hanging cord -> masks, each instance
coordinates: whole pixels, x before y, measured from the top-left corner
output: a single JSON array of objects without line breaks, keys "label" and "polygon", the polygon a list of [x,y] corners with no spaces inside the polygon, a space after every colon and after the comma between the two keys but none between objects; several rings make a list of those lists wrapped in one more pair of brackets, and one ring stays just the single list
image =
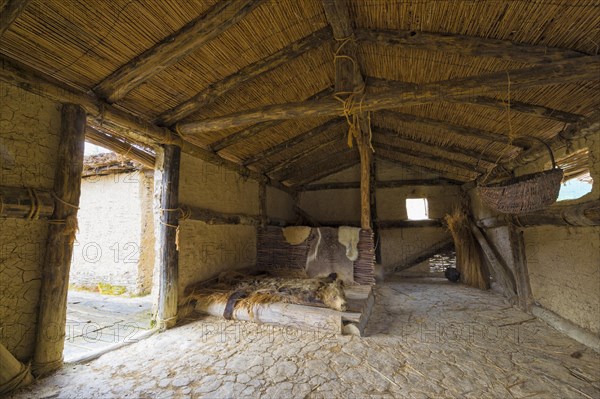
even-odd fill
[{"label": "hanging cord", "polygon": [[[74,235],[78,230],[78,225],[77,212],[69,215],[64,219],[52,219],[48,220],[48,224],[65,225],[63,235],[68,235],[73,234],[73,238],[74,240]],[[61,203],[66,206],[76,210],[76,211],[80,209],[79,206],[69,203],[60,198],[55,192],[51,192],[53,198],[57,201]]]},{"label": "hanging cord", "polygon": [[[175,244],[176,242],[176,250],[179,251],[179,246],[180,226],[179,222],[191,218],[191,210],[182,206],[177,208],[161,208],[160,210],[161,214],[161,218],[160,223],[165,226],[176,229]],[[178,224],[176,225],[166,223],[162,221],[162,216],[164,212],[178,212],[181,214],[178,218]]]}]

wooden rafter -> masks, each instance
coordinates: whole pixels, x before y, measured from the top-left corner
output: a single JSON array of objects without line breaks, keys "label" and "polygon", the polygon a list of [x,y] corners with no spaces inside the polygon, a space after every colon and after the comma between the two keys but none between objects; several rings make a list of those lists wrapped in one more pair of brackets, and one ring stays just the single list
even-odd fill
[{"label": "wooden rafter", "polygon": [[333,137],[323,141],[302,151],[300,151],[288,158],[287,158],[282,162],[277,163],[265,169],[264,173],[268,175],[272,175],[273,173],[291,168],[293,168],[294,164],[301,161],[315,152],[324,148],[332,144],[332,143],[339,142],[343,136],[337,135]]},{"label": "wooden rafter", "polygon": [[[510,76],[511,91],[541,86],[597,80],[600,56],[586,56],[515,70],[498,72],[420,85],[410,90],[396,90],[392,88],[376,93],[366,94],[360,104],[360,111],[372,111],[420,104],[437,101],[447,98],[460,98],[481,95],[500,90],[506,90],[507,80]],[[338,100],[331,98],[327,99],[283,104],[276,104],[226,115],[178,125],[178,130],[183,134],[188,135],[257,123],[272,120],[292,119],[343,114],[343,108]]]},{"label": "wooden rafter", "polygon": [[266,173],[279,181],[283,181],[293,175],[297,170],[301,170],[312,163],[309,161],[314,154],[322,154],[325,149],[331,150],[332,152],[341,147],[342,148],[346,147],[343,136],[338,136],[332,140],[328,140],[328,142],[315,146],[308,151],[302,154],[302,156],[292,161],[281,164],[281,168],[275,171]]},{"label": "wooden rafter", "polygon": [[[378,189],[421,186],[455,186],[460,185],[463,183],[456,180],[439,178],[437,179],[417,179],[382,181],[378,180],[376,185]],[[343,182],[321,183],[310,184],[303,187],[301,191],[337,190],[340,189],[356,189],[360,188],[360,182],[356,181],[357,182]]]},{"label": "wooden rafter", "polygon": [[161,114],[157,119],[160,124],[168,126],[173,124],[196,112],[202,108],[207,106],[214,102],[217,98],[227,93],[240,87],[243,83],[256,78],[278,67],[295,59],[310,50],[318,47],[332,38],[330,27],[325,27],[285,47],[277,52],[239,70],[235,73],[211,85],[188,100]]},{"label": "wooden rafter", "polygon": [[268,158],[279,152],[292,147],[303,141],[322,134],[328,130],[341,125],[346,121],[340,118],[334,118],[310,130],[278,144],[272,147],[270,147],[244,160],[243,165],[246,166],[260,161],[260,160]]},{"label": "wooden rafter", "polygon": [[85,135],[85,140],[93,144],[101,146],[125,157],[136,161],[149,168],[154,169],[155,165],[155,156],[147,152],[141,150],[123,140],[105,133],[100,130],[96,127],[86,126]]},{"label": "wooden rafter", "polygon": [[440,150],[464,155],[475,159],[479,159],[483,162],[495,164],[497,160],[495,157],[472,150],[470,150],[454,145],[445,144],[442,146],[435,145],[415,138],[405,136],[393,129],[381,127],[375,124],[380,127],[375,128],[380,135],[397,139],[407,142],[415,143],[421,145],[427,145]]},{"label": "wooden rafter", "polygon": [[[263,122],[249,127],[233,133],[214,142],[209,147],[212,152],[218,152],[226,148],[234,145],[242,141],[246,140],[259,134],[263,131],[278,125],[286,121],[271,121],[267,122]],[[324,90],[323,90],[308,98],[307,100],[314,100],[323,98],[333,93],[333,89],[330,87]]]},{"label": "wooden rafter", "polygon": [[446,53],[457,53],[465,56],[484,57],[491,57],[533,64],[553,62],[586,55],[586,54],[567,49],[523,44],[519,44],[506,40],[491,39],[453,34],[424,32],[408,30],[390,30],[360,29],[355,32],[357,40],[376,43],[388,46],[394,46]]},{"label": "wooden rafter", "polygon": [[96,86],[94,90],[99,96],[111,104],[125,97],[129,92],[171,65],[175,64],[180,60],[219,35],[245,17],[265,0],[221,0],[205,13],[185,26],[177,32],[167,37],[153,47],[145,51],[115,71]]},{"label": "wooden rafter", "polygon": [[[447,97],[439,99],[441,101],[469,105],[478,105],[504,112],[508,109],[512,112],[516,112],[527,115],[567,123],[576,123],[586,118],[582,115],[576,114],[547,107],[540,105],[511,100],[510,103],[492,97],[482,96],[469,96],[462,98],[458,97],[454,98]],[[368,89],[387,89],[391,87],[395,87],[399,89],[404,89],[417,86],[415,84],[372,77],[367,77]]]},{"label": "wooden rafter", "polygon": [[311,173],[318,172],[321,166],[328,165],[338,158],[344,156],[356,156],[357,152],[355,148],[350,148],[347,146],[342,145],[336,146],[325,156],[323,151],[311,154],[304,164],[298,165],[295,168],[287,170],[280,181],[285,181],[289,179],[292,179],[299,175],[308,175]]},{"label": "wooden rafter", "polygon": [[5,0],[3,8],[0,11],[0,37],[7,31],[12,24],[21,14],[32,0]]},{"label": "wooden rafter", "polygon": [[404,161],[397,158],[398,153],[386,150],[386,148],[376,145],[376,149],[375,156],[379,159],[397,164],[404,167],[428,173],[433,173],[443,177],[464,182],[472,180],[472,173],[468,173],[467,175],[460,174],[443,169],[436,164],[431,163],[429,166],[425,166]]},{"label": "wooden rafter", "polygon": [[[462,169],[466,172],[471,172],[476,171],[482,173],[487,170],[481,166],[477,166],[474,164],[464,162],[451,159],[448,154],[433,154],[397,145],[392,145],[383,141],[376,135],[373,143],[384,149],[390,151],[400,154],[416,157],[425,160],[429,160],[436,163],[453,167],[458,169]],[[377,134],[378,130],[374,128],[374,133]]]},{"label": "wooden rafter", "polygon": [[528,146],[528,142],[521,140],[514,140],[510,144],[510,138],[506,135],[496,133],[475,128],[452,124],[446,121],[392,111],[382,110],[377,114],[397,123],[411,123],[423,125],[437,130],[441,132],[445,131],[453,133],[466,138],[473,138],[486,140],[492,142],[502,143],[516,147],[524,148]]},{"label": "wooden rafter", "polygon": [[[294,177],[293,181],[295,182],[293,188],[298,189],[305,185],[339,172],[360,163],[360,160],[356,153],[348,153],[342,157],[329,159],[326,163],[320,164],[318,168],[312,168],[301,176]],[[352,154],[352,156],[346,155],[348,154]]]}]

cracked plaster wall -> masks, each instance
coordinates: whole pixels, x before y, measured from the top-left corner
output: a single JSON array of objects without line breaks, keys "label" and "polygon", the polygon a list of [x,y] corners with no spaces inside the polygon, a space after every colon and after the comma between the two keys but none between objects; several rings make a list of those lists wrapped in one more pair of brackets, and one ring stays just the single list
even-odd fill
[{"label": "cracked plaster wall", "polygon": [[[60,105],[11,85],[0,83],[0,185],[52,190],[56,164],[56,155],[59,142],[60,122]],[[8,219],[0,219],[0,342],[21,361],[28,361],[33,355],[41,276],[47,233],[47,222],[42,220]]]}]

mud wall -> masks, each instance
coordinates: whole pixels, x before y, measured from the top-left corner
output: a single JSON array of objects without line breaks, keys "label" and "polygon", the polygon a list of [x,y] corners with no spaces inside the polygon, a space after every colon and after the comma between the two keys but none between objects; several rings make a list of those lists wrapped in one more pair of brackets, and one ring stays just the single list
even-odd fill
[{"label": "mud wall", "polygon": [[[433,219],[442,218],[460,203],[460,186],[408,186],[396,188],[378,188],[376,193],[377,215],[379,221],[395,221],[407,219],[405,200],[409,198],[428,198],[429,217]],[[299,206],[320,222],[347,222],[356,224],[360,222],[360,189],[333,189],[329,190],[305,191],[299,195]],[[448,237],[449,233],[442,227],[412,227],[408,228],[380,229],[380,241],[383,265],[387,268],[398,264],[407,258]],[[384,161],[377,161],[377,180],[382,182],[389,181],[421,179],[437,179],[438,175],[413,171]],[[314,183],[360,182],[360,170],[357,165],[320,180]]]},{"label": "mud wall", "polygon": [[[52,190],[56,166],[56,155],[59,142],[60,122],[60,105],[11,85],[0,83],[0,175],[0,185]],[[47,237],[47,222],[42,220],[8,219],[0,219],[0,342],[21,361],[27,361],[33,356],[41,276]]]},{"label": "mud wall", "polygon": [[[214,277],[224,270],[234,269],[254,265],[256,260],[256,228],[252,226],[236,225],[209,225],[200,221],[184,220],[180,222],[179,243],[179,290],[180,296],[187,285]],[[259,215],[258,195],[259,185],[256,181],[245,178],[236,173],[182,153],[180,172],[180,183],[179,200],[181,204],[205,208],[220,212],[251,215]]]},{"label": "mud wall", "polygon": [[267,185],[266,207],[267,217],[281,219],[291,223],[295,218],[294,206],[295,202],[294,198],[289,194],[283,191]]}]

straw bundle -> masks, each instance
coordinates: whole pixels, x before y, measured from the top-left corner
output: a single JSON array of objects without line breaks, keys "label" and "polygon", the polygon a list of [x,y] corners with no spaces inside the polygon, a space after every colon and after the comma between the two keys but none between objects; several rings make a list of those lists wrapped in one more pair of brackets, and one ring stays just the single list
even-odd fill
[{"label": "straw bundle", "polygon": [[463,210],[457,208],[450,214],[446,215],[445,219],[447,223],[454,240],[456,252],[456,266],[460,274],[460,280],[466,285],[484,290],[489,289],[489,281],[483,273],[483,266],[480,248],[472,234],[469,225],[469,219],[467,215]]}]

